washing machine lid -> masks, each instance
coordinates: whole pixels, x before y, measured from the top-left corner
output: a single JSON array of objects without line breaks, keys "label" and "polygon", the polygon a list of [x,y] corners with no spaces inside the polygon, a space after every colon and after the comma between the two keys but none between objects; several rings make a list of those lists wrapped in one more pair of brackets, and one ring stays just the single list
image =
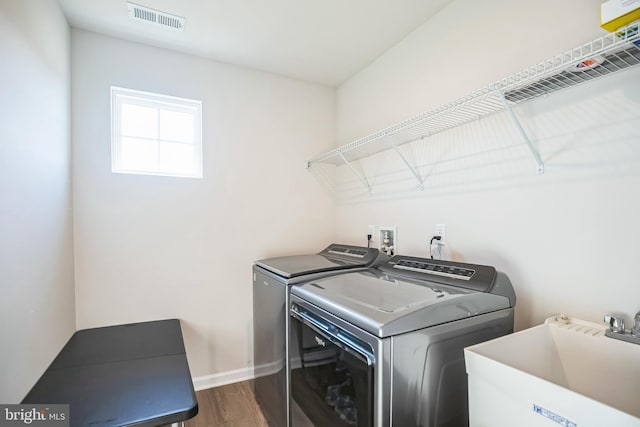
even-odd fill
[{"label": "washing machine lid", "polygon": [[508,297],[482,292],[394,275],[375,269],[368,269],[360,272],[353,272],[316,280],[292,288],[291,293],[320,308],[370,333],[382,338],[475,316],[511,307]]},{"label": "washing machine lid", "polygon": [[285,256],[260,260],[256,261],[255,264],[286,279],[317,273],[357,268],[364,268],[373,264],[380,256],[378,249],[338,244],[332,244],[317,254]]}]

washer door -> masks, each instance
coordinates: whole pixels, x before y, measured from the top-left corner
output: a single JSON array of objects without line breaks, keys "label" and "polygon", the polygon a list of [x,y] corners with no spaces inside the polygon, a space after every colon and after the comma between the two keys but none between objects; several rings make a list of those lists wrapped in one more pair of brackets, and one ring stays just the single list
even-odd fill
[{"label": "washer door", "polygon": [[291,390],[292,400],[301,410],[308,419],[303,421],[294,414],[292,418],[292,427],[306,427],[305,421],[309,421],[316,427],[354,426],[369,427],[373,426],[373,383],[375,364],[373,353],[368,345],[352,335],[314,314],[294,306],[291,313]]}]

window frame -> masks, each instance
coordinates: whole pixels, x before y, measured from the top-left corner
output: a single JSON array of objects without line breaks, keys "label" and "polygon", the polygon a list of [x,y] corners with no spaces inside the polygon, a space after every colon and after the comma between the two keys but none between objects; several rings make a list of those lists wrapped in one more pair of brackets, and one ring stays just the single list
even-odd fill
[{"label": "window frame", "polygon": [[[110,87],[111,98],[111,169],[112,173],[188,178],[203,179],[202,126],[202,101],[113,86]],[[157,138],[153,138],[134,136],[138,139],[152,140],[156,142],[158,151],[162,142],[176,143],[177,142],[192,145],[194,153],[193,169],[192,173],[167,172],[161,170],[159,163],[155,170],[126,169],[122,167],[122,140],[123,136],[121,132],[122,103],[154,108],[167,111],[192,113],[194,119],[193,144],[179,141],[163,140],[159,131],[161,124],[158,117],[158,133]],[[160,158],[158,152],[158,163]]]}]

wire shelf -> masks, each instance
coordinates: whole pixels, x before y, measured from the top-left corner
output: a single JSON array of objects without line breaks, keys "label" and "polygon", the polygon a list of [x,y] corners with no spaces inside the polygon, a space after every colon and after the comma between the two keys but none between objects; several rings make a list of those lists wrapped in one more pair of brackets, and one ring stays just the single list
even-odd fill
[{"label": "wire shelf", "polygon": [[[500,111],[508,111],[518,127],[517,119],[511,111],[511,106],[626,69],[637,66],[640,62],[640,20],[597,39],[509,76],[487,87],[477,90],[435,109],[418,115],[315,157],[307,162],[307,167],[311,168],[318,164],[350,165],[350,162],[415,141],[487,116]],[[520,128],[521,133],[537,161],[539,174],[543,171],[542,163],[529,142],[524,131]],[[366,178],[358,177],[367,185]]]},{"label": "wire shelf", "polygon": [[592,68],[589,68],[582,71],[563,70],[557,74],[541,79],[521,88],[512,90],[504,94],[506,99],[515,103],[524,101],[548,94],[564,88],[578,84],[604,76],[639,64],[640,62],[640,49],[635,45],[631,45],[630,47],[616,52],[612,52],[603,56],[602,62]]}]

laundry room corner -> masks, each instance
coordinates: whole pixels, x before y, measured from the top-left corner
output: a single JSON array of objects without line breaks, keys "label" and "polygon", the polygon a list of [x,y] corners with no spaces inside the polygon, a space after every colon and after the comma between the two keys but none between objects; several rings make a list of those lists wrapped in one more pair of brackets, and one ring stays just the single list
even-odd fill
[{"label": "laundry room corner", "polygon": [[[361,173],[360,178],[344,167],[347,185],[356,197],[346,197],[338,202],[337,238],[352,243],[361,242],[368,225],[397,224],[401,253],[429,257],[429,242],[438,223],[447,223],[447,243],[442,248],[443,259],[494,265],[511,276],[517,295],[516,330],[532,326],[559,312],[599,322],[605,310],[635,313],[640,295],[629,274],[635,266],[634,248],[640,236],[640,228],[635,217],[640,203],[637,197],[628,197],[640,189],[640,154],[636,148],[638,137],[637,95],[640,91],[637,69],[622,72],[604,82],[596,82],[537,99],[514,111],[545,163],[543,174],[537,174],[535,162],[507,113],[499,113],[438,134],[430,135],[399,149],[410,165],[416,165],[423,189],[410,173],[400,174],[406,167],[394,150],[370,156],[351,166]],[[600,1],[504,3],[455,0],[390,50],[338,88],[338,145],[343,145],[437,107],[576,46],[607,33],[599,27]],[[370,188],[361,183],[364,175]]]},{"label": "laundry room corner", "polygon": [[0,0],[0,176],[0,289],[0,425],[119,426],[384,427],[531,427],[556,422],[568,427],[639,426],[640,288],[637,284],[640,196],[640,0],[396,0],[389,2],[326,0],[321,2],[285,0]]},{"label": "laundry room corner", "polygon": [[[184,326],[186,347],[193,377],[203,377],[207,386],[217,385],[218,376],[231,372],[240,377],[251,374],[251,264],[255,259],[311,249],[332,241],[334,230],[334,209],[330,198],[304,168],[304,160],[333,140],[335,93],[329,88],[206,59],[74,29],[72,35],[74,194],[77,328],[139,321],[150,318],[180,318]],[[203,179],[112,173],[110,147],[110,86],[154,92],[203,101]],[[167,62],[181,67],[163,67]]]}]

